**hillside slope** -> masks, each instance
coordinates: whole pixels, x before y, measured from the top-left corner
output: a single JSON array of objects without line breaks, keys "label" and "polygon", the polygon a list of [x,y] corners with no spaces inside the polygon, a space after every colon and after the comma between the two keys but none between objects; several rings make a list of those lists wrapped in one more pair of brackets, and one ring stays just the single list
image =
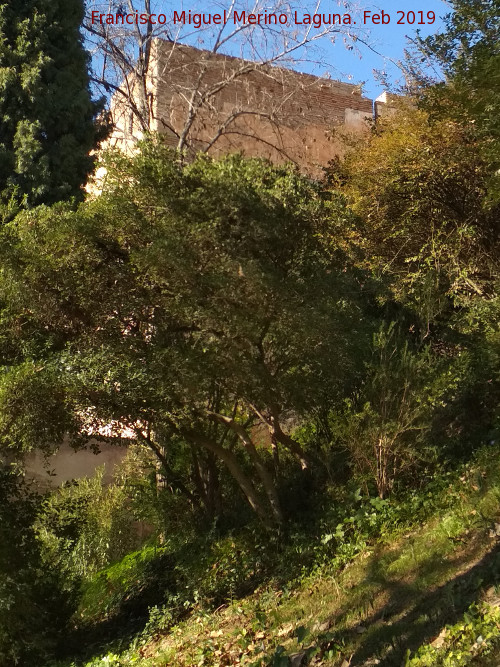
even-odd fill
[{"label": "hillside slope", "polygon": [[[284,666],[314,665],[347,666],[375,665],[419,667],[500,664],[495,652],[500,643],[500,470],[500,453],[491,449],[453,475],[445,475],[419,497],[421,525],[401,521],[402,513],[393,510],[392,526],[386,506],[373,500],[361,520],[351,516],[319,541],[317,562],[284,585],[271,578],[249,595],[224,603],[214,610],[200,592],[198,601],[191,605],[181,620],[172,621],[172,607],[154,607],[146,630],[136,635],[131,643],[107,653],[95,651],[93,660],[68,664],[139,666],[143,667],[211,665]],[[343,545],[352,544],[351,556],[337,547],[325,557],[329,543],[339,543],[339,532],[345,532]],[[378,538],[371,538],[367,526],[385,513],[385,519],[378,524]],[[210,565],[216,573],[222,562],[220,557]],[[295,548],[300,552],[304,544],[298,539]]]}]

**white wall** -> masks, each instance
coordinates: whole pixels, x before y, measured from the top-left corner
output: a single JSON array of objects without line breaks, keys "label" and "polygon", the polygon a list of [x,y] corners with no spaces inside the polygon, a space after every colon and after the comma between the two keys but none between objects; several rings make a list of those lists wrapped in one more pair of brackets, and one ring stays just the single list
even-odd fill
[{"label": "white wall", "polygon": [[26,456],[25,461],[26,478],[38,481],[42,487],[58,486],[67,481],[93,475],[97,467],[105,465],[104,481],[109,483],[112,479],[114,469],[124,458],[128,449],[126,445],[110,444],[99,444],[100,453],[95,455],[91,449],[76,451],[67,444],[63,444],[56,453],[46,459],[40,452],[33,452]]}]

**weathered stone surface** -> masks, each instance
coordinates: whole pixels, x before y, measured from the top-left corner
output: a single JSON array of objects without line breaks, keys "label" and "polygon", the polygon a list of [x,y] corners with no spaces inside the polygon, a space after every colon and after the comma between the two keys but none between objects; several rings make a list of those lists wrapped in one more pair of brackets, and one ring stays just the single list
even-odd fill
[{"label": "weathered stone surface", "polygon": [[[373,101],[362,96],[359,86],[314,76],[278,67],[259,66],[241,59],[155,39],[152,45],[149,78],[147,88],[151,100],[152,116],[151,129],[162,133],[173,147],[177,145],[187,117],[189,100],[203,101],[191,127],[191,145],[215,155],[238,151],[248,156],[265,157],[275,162],[294,161],[306,171],[316,172],[344,149],[342,140],[332,131],[339,127],[357,133],[367,131],[367,119],[372,119]],[[133,113],[116,103],[112,109],[116,126],[112,142],[127,148],[141,136],[140,126],[134,121]]]}]

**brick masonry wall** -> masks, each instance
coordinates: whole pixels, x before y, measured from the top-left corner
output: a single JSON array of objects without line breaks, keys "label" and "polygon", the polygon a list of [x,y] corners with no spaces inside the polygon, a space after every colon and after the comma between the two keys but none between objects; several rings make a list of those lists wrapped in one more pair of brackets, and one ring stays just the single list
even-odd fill
[{"label": "brick masonry wall", "polygon": [[[190,146],[214,155],[241,151],[244,155],[264,157],[276,162],[291,160],[310,173],[317,173],[336,155],[343,154],[344,148],[342,133],[365,133],[373,116],[373,101],[362,96],[359,86],[317,77],[277,67],[261,66],[241,59],[155,39],[152,44],[148,89],[150,94],[152,114],[151,129],[164,134],[168,143],[175,147],[188,118],[190,101],[198,108],[190,132]],[[129,150],[142,133],[133,115],[124,105],[115,102],[111,105],[116,127],[111,142]]]},{"label": "brick masonry wall", "polygon": [[[203,103],[203,108],[193,124],[192,133],[197,147],[215,154],[237,151],[249,156],[261,156],[275,161],[292,160],[305,169],[315,171],[342,151],[342,142],[335,138],[332,130],[339,126],[355,132],[366,131],[366,119],[372,119],[373,102],[362,96],[359,86],[325,79],[276,67],[257,67],[254,63],[181,45],[173,45],[162,40],[155,40],[152,51],[155,129],[166,134],[174,146],[188,115],[188,100],[195,89],[194,103]],[[221,127],[225,131],[217,137]]]}]

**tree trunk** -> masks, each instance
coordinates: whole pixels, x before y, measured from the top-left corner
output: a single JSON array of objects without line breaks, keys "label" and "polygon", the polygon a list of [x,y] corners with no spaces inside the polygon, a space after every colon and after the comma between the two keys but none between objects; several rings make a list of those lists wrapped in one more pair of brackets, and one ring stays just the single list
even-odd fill
[{"label": "tree trunk", "polygon": [[279,450],[278,448],[276,439],[272,433],[271,438],[271,446],[273,458],[274,475],[274,479],[277,480],[279,476],[280,464]]},{"label": "tree trunk", "polygon": [[284,521],[280,500],[271,474],[261,460],[253,442],[244,427],[231,418],[220,414],[212,413],[211,417],[230,428],[238,437],[244,445],[255,467],[269,501],[274,518],[277,524],[281,525]]},{"label": "tree trunk", "polygon": [[179,432],[187,441],[201,446],[213,453],[223,461],[230,472],[239,485],[251,507],[259,517],[264,525],[269,529],[273,529],[273,525],[269,518],[269,514],[265,509],[257,492],[251,481],[241,468],[237,459],[233,453],[219,445],[213,440],[195,431],[180,428]]},{"label": "tree trunk", "polygon": [[278,442],[287,448],[298,457],[302,470],[308,470],[310,467],[310,463],[300,444],[290,436],[282,431],[278,415],[278,410],[273,407],[271,419],[268,424],[271,430],[271,436]]},{"label": "tree trunk", "polygon": [[163,468],[165,481],[172,487],[187,497],[194,507],[199,507],[199,499],[187,488],[183,482],[171,467],[160,446],[152,440],[150,436],[145,437],[141,432],[136,429],[136,433],[139,440],[146,444],[155,454],[160,465]]},{"label": "tree trunk", "polygon": [[218,471],[216,463],[215,456],[212,452],[206,452],[206,460],[200,455],[195,445],[191,443],[192,456],[193,462],[193,478],[196,488],[201,499],[207,518],[212,521],[222,514],[223,506]]},{"label": "tree trunk", "polygon": [[223,506],[222,496],[219,476],[219,472],[215,456],[212,452],[208,452],[206,465],[207,469],[207,492],[214,519],[222,514]]}]

